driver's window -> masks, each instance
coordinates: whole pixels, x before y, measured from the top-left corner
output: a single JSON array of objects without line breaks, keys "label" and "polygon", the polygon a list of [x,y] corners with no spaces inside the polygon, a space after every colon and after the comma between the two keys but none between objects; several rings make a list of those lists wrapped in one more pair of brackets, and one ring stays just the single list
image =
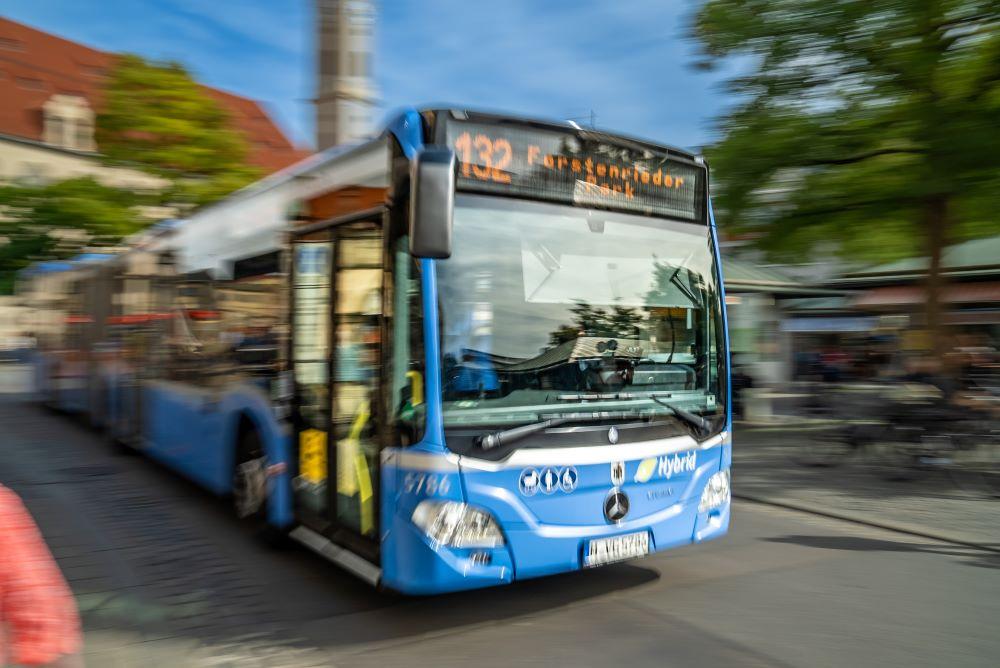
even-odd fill
[{"label": "driver's window", "polygon": [[403,235],[394,241],[391,287],[392,292],[390,322],[392,344],[389,359],[391,381],[392,385],[388,396],[392,430],[389,436],[389,445],[412,445],[423,437],[426,411],[424,349],[420,264],[408,252],[409,237]]}]

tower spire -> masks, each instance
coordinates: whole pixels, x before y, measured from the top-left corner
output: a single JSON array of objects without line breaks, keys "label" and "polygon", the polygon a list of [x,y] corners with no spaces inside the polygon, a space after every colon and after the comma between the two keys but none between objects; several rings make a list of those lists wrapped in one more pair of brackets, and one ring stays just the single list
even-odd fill
[{"label": "tower spire", "polygon": [[373,35],[375,23],[375,9],[373,0],[316,0],[318,34],[317,45],[317,92],[315,102],[316,150],[322,150],[338,144],[349,143],[370,135],[373,127],[375,89],[372,80]]}]

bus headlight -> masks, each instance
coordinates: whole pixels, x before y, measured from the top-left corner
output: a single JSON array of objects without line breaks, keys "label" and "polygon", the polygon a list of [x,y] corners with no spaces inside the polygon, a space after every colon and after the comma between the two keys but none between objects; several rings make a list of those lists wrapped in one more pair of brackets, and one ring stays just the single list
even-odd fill
[{"label": "bus headlight", "polygon": [[435,543],[460,548],[490,548],[504,545],[503,536],[494,518],[485,510],[459,502],[424,500],[418,504],[412,515],[412,521]]},{"label": "bus headlight", "polygon": [[725,504],[730,499],[730,471],[727,469],[715,473],[710,477],[703,491],[699,505],[699,513],[701,513],[717,508]]}]

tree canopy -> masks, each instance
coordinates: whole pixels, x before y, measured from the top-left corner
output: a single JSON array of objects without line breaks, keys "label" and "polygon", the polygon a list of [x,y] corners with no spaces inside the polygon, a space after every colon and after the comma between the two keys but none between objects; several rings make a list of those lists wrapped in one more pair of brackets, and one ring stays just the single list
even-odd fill
[{"label": "tree canopy", "polygon": [[924,254],[930,257],[927,321],[932,333],[940,333],[940,259],[943,246],[955,241],[1000,233],[1000,154],[994,149],[1000,120],[1000,5],[994,0],[708,0],[698,11],[692,28],[710,65],[720,59],[738,57],[746,72],[728,82],[739,102],[719,120],[722,140],[708,151],[715,178],[713,193],[722,227],[757,232],[760,245],[776,258],[804,259],[814,249],[833,250],[860,262]]},{"label": "tree canopy", "polygon": [[993,0],[708,0],[695,17],[694,32],[710,61],[740,55],[748,71],[728,83],[740,102],[720,119],[721,141],[708,151],[715,178],[713,194],[723,226],[762,233],[761,245],[778,257],[797,257],[830,240],[848,257],[872,261],[929,252],[932,245],[1000,232],[1000,155],[994,148],[1000,112],[1000,6]]},{"label": "tree canopy", "polygon": [[67,258],[79,253],[83,247],[93,245],[115,245],[127,236],[142,229],[147,222],[137,217],[134,207],[141,203],[141,197],[130,192],[105,186],[88,177],[39,186],[0,186],[0,207],[4,212],[0,225],[0,293],[10,292],[16,272],[37,260]]},{"label": "tree canopy", "polygon": [[70,257],[86,246],[113,245],[152,222],[135,208],[140,205],[166,205],[182,214],[192,208],[212,202],[253,181],[260,173],[246,164],[246,141],[232,128],[225,110],[179,64],[148,62],[137,56],[121,56],[104,89],[105,98],[96,122],[96,140],[103,160],[111,166],[126,166],[161,176],[165,185],[161,190],[137,193],[105,186],[88,177],[50,184],[10,184],[0,189],[0,293],[11,291],[15,272],[34,261]]},{"label": "tree canopy", "polygon": [[549,334],[549,346],[556,346],[567,341],[575,340],[581,336],[637,337],[642,316],[638,310],[619,305],[615,305],[606,309],[579,302],[569,309],[573,315],[571,324],[561,326]]},{"label": "tree canopy", "polygon": [[132,54],[121,57],[105,88],[105,102],[97,120],[97,142],[102,155],[112,163],[129,163],[173,181],[174,187],[165,194],[177,204],[202,205],[221,197],[259,177],[259,172],[246,164],[247,146],[243,137],[231,127],[227,113],[190,75],[181,64],[150,62]]}]

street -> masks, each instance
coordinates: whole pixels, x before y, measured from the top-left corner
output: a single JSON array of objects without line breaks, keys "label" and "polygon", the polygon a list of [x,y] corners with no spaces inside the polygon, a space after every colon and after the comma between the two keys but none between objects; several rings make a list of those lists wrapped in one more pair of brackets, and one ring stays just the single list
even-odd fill
[{"label": "street", "polygon": [[[731,534],[721,541],[659,554],[642,561],[488,590],[428,598],[409,598],[375,591],[305,549],[272,550],[260,544],[230,516],[228,506],[145,458],[119,454],[97,434],[70,417],[52,414],[13,396],[0,399],[0,481],[20,494],[35,516],[76,595],[83,616],[88,666],[463,666],[474,665],[771,666],[994,666],[1000,647],[996,624],[1000,608],[1000,554],[737,500]],[[734,489],[740,490],[738,467],[734,473]]]}]

